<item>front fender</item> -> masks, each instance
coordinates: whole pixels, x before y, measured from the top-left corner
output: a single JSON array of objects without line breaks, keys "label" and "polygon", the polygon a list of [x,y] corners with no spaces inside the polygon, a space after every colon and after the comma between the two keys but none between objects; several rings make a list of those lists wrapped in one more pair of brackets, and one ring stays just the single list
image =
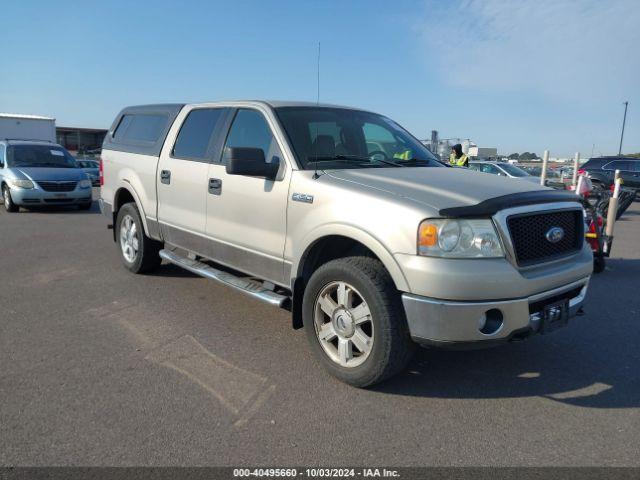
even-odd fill
[{"label": "front fender", "polygon": [[408,283],[399,265],[389,250],[385,247],[381,241],[369,233],[348,224],[333,223],[323,225],[316,228],[307,234],[300,243],[300,247],[294,250],[294,260],[292,266],[292,274],[296,276],[301,276],[303,265],[303,260],[310,249],[315,243],[323,238],[336,235],[346,237],[357,241],[365,246],[372,251],[383,264],[389,273],[393,280],[397,289],[401,291],[409,291]]}]

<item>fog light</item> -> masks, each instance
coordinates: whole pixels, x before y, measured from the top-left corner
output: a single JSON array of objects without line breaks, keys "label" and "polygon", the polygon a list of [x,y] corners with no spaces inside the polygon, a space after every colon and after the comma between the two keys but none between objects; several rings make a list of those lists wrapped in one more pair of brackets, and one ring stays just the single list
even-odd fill
[{"label": "fog light", "polygon": [[502,312],[498,309],[490,309],[484,313],[480,319],[479,330],[482,334],[487,335],[492,335],[498,332],[502,328],[503,324],[503,316]]}]

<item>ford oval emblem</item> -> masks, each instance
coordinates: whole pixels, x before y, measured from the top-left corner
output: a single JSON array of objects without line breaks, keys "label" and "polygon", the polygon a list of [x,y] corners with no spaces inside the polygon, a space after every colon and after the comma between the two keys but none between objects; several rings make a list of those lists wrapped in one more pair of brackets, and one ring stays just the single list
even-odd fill
[{"label": "ford oval emblem", "polygon": [[563,228],[559,227],[552,227],[546,232],[545,236],[547,240],[551,243],[557,243],[561,241],[564,237],[565,233]]}]

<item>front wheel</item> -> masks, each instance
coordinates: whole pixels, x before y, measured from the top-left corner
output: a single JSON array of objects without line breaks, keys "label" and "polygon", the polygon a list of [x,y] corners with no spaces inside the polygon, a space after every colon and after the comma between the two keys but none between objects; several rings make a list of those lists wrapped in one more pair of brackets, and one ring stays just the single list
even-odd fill
[{"label": "front wheel", "polygon": [[118,212],[116,224],[117,240],[123,262],[126,268],[135,273],[145,273],[151,271],[160,265],[161,260],[158,253],[161,248],[161,243],[150,238],[145,235],[142,220],[136,205],[132,203],[128,203],[121,207]]},{"label": "front wheel", "polygon": [[14,213],[19,211],[19,206],[14,203],[12,199],[11,194],[9,187],[5,185],[2,190],[4,206],[7,212]]},{"label": "front wheel", "polygon": [[375,258],[355,256],[330,261],[314,272],[306,287],[303,300],[303,322],[312,349],[319,360],[330,373],[345,382],[358,387],[366,387],[382,381],[402,371],[409,361],[415,349],[415,344],[411,341],[399,293],[384,266]]}]

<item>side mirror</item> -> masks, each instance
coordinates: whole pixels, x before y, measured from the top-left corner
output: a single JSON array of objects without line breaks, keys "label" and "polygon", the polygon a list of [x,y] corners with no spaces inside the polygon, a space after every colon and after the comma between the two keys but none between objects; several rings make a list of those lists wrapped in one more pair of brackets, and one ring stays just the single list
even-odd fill
[{"label": "side mirror", "polygon": [[270,163],[265,162],[264,153],[262,149],[254,148],[245,148],[238,147],[234,148],[228,148],[226,152],[226,172],[231,175],[240,175],[265,178],[271,180],[276,178],[279,168],[279,162],[276,158]]}]

